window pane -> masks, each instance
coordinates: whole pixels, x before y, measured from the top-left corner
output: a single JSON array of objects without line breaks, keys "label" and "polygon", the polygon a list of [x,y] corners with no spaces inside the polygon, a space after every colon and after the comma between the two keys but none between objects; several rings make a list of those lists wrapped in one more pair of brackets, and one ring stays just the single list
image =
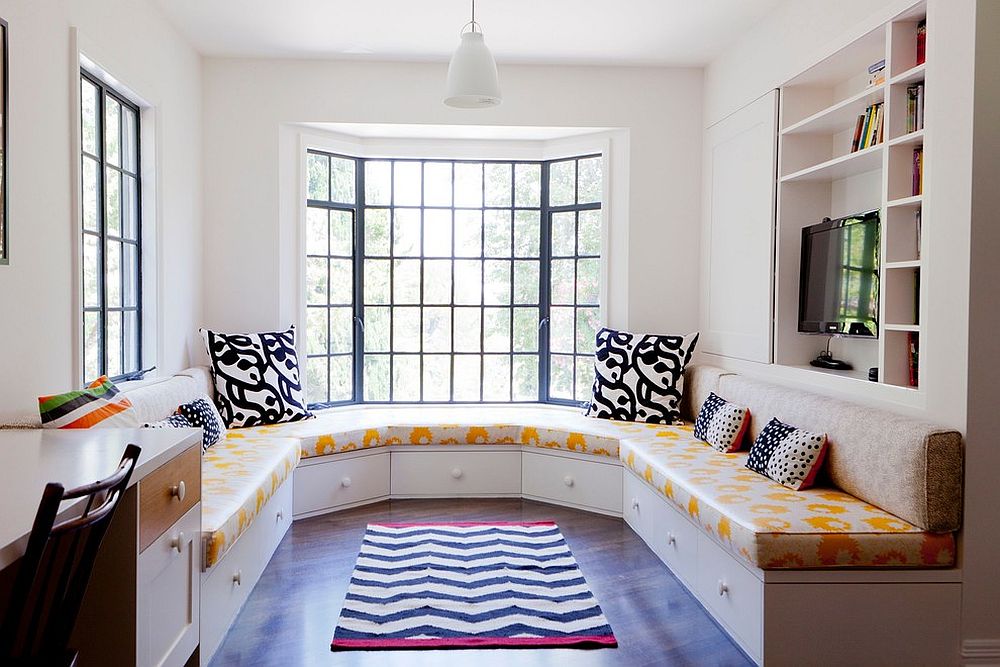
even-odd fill
[{"label": "window pane", "polygon": [[452,201],[452,163],[428,162],[424,166],[424,206],[450,206]]},{"label": "window pane", "polygon": [[353,358],[350,356],[335,356],[330,359],[330,401],[350,401],[353,397]]},{"label": "window pane", "polygon": [[138,357],[139,349],[139,330],[137,312],[133,311],[127,311],[123,313],[123,343],[124,350],[123,373],[130,373],[140,370]]},{"label": "window pane", "polygon": [[602,157],[595,157],[593,158],[579,160],[579,204],[600,202],[602,198]]},{"label": "window pane", "polygon": [[539,261],[515,260],[514,265],[514,302],[518,304],[537,304],[539,299]]},{"label": "window pane", "polygon": [[100,350],[102,340],[100,326],[100,314],[96,312],[85,312],[84,317],[84,328],[83,332],[84,340],[83,350],[84,360],[84,380],[89,383],[101,375]]},{"label": "window pane", "polygon": [[481,357],[477,355],[461,355],[454,357],[454,401],[479,401],[481,384],[480,380],[481,364]]},{"label": "window pane", "polygon": [[392,351],[397,352],[420,352],[421,334],[420,325],[421,309],[417,307],[398,307],[393,310],[393,328]]},{"label": "window pane", "polygon": [[576,356],[576,375],[575,400],[583,402],[591,400],[593,394],[594,372],[594,364],[593,357],[581,356]]},{"label": "window pane", "polygon": [[562,212],[552,214],[552,256],[571,256],[575,254],[576,249],[575,245],[576,235],[575,224],[576,212]]},{"label": "window pane", "polygon": [[351,307],[337,307],[330,309],[330,353],[350,353],[353,349],[353,334],[354,330],[353,321],[353,311]]},{"label": "window pane", "polygon": [[325,209],[313,208],[307,208],[306,223],[306,251],[307,255],[327,255],[329,252],[329,228],[328,213]]},{"label": "window pane", "polygon": [[450,210],[441,210],[429,209],[424,211],[424,245],[423,252],[425,256],[450,256],[452,252],[452,214]]},{"label": "window pane", "polygon": [[122,188],[122,208],[121,212],[122,220],[122,237],[131,240],[137,240],[139,220],[138,202],[137,181],[133,176],[124,175],[121,182]]},{"label": "window pane", "polygon": [[512,400],[517,401],[537,401],[539,397],[538,380],[538,357],[531,355],[518,355],[513,358],[513,373]]},{"label": "window pane", "polygon": [[428,304],[450,304],[452,297],[452,264],[451,260],[424,260],[424,284],[423,303]]},{"label": "window pane", "polygon": [[451,352],[451,308],[444,307],[423,308],[423,352]]},{"label": "window pane", "polygon": [[111,97],[105,96],[105,125],[104,129],[105,139],[105,156],[108,163],[118,166],[121,166],[120,123],[120,119],[121,105]]},{"label": "window pane", "polygon": [[96,307],[101,305],[100,288],[101,280],[99,258],[99,237],[89,234],[83,234],[83,281],[84,307]]},{"label": "window pane", "polygon": [[98,89],[87,80],[81,77],[81,99],[82,147],[84,151],[93,155],[98,155]]},{"label": "window pane", "polygon": [[600,286],[600,259],[581,259],[577,261],[577,276],[576,280],[577,294],[577,303],[591,305],[592,304],[597,305],[599,302]]},{"label": "window pane", "polygon": [[326,403],[329,399],[328,387],[329,379],[329,362],[327,356],[309,358],[306,363],[306,386],[309,403]]},{"label": "window pane", "polygon": [[423,360],[423,401],[450,401],[451,359],[450,355],[424,355]]},{"label": "window pane", "polygon": [[370,161],[365,163],[365,202],[370,205],[391,205],[391,163],[384,161]]},{"label": "window pane", "polygon": [[370,209],[365,210],[365,256],[390,256],[389,209]]},{"label": "window pane", "polygon": [[455,206],[479,208],[483,206],[483,165],[476,163],[455,163]]},{"label": "window pane", "polygon": [[355,160],[332,157],[331,162],[331,169],[332,183],[331,200],[338,203],[351,204],[355,202],[356,179]]},{"label": "window pane", "polygon": [[313,304],[324,305],[328,303],[328,260],[324,258],[308,258],[306,261],[306,276],[307,304]]},{"label": "window pane", "polygon": [[569,259],[564,260],[553,260],[551,263],[551,300],[552,304],[571,305],[574,303],[575,291],[575,281],[574,270],[575,260]]},{"label": "window pane", "polygon": [[420,206],[422,189],[421,178],[421,162],[394,162],[394,196],[393,205],[398,206]]},{"label": "window pane", "polygon": [[121,177],[120,172],[110,168],[106,168],[105,181],[106,192],[105,193],[105,222],[107,235],[121,236],[121,186],[120,181]]},{"label": "window pane", "polygon": [[324,155],[308,154],[307,161],[308,183],[308,199],[327,201],[329,200],[329,158]]},{"label": "window pane", "polygon": [[364,348],[366,352],[388,352],[390,348],[390,326],[391,316],[389,307],[365,307],[364,312],[365,325],[364,329],[365,343]]},{"label": "window pane", "polygon": [[509,401],[511,386],[510,379],[511,367],[510,357],[506,355],[486,355],[483,359],[483,375],[484,379],[483,388],[483,401],[505,402]]},{"label": "window pane", "polygon": [[330,214],[330,255],[352,257],[354,245],[353,238],[353,213],[349,211],[340,211],[332,210]]},{"label": "window pane", "polygon": [[472,211],[462,210],[455,212],[455,255],[461,257],[482,257],[482,235],[483,215],[481,210]]},{"label": "window pane", "polygon": [[364,275],[364,299],[366,304],[390,304],[390,260],[378,260],[366,259]]},{"label": "window pane", "polygon": [[573,400],[574,396],[573,384],[574,380],[574,360],[573,356],[565,355],[551,355],[550,370],[550,394],[552,398]]},{"label": "window pane", "polygon": [[481,320],[481,312],[479,308],[454,308],[454,352],[480,352]]},{"label": "window pane", "polygon": [[540,236],[539,213],[535,211],[516,211],[514,225],[514,244],[515,256],[522,257],[537,257],[540,253]]},{"label": "window pane", "polygon": [[393,255],[398,256],[416,257],[420,255],[421,247],[421,236],[420,209],[394,209],[393,214]]},{"label": "window pane", "polygon": [[484,300],[486,305],[506,305],[511,303],[511,262],[507,260],[486,260],[484,264],[485,279],[484,290]]},{"label": "window pane", "polygon": [[98,163],[85,155],[82,159],[82,191],[83,199],[82,203],[83,225],[84,229],[98,231],[99,203],[99,170]]},{"label": "window pane", "polygon": [[539,312],[537,308],[514,308],[514,331],[513,346],[515,352],[538,352],[538,344]]},{"label": "window pane", "polygon": [[485,235],[485,255],[489,257],[512,257],[511,224],[511,212],[504,210],[489,210],[484,213]]},{"label": "window pane", "polygon": [[106,341],[105,350],[107,375],[111,377],[120,376],[123,372],[122,345],[122,325],[121,312],[115,311],[109,311],[107,314],[106,325]]},{"label": "window pane", "polygon": [[116,241],[108,241],[106,245],[105,289],[108,307],[120,307],[122,304],[121,243]]},{"label": "window pane", "polygon": [[575,164],[574,160],[553,163],[550,165],[549,192],[551,206],[567,206],[575,203],[575,189],[576,183]]},{"label": "window pane", "polygon": [[485,176],[486,206],[499,207],[512,207],[512,165],[504,163],[487,163],[485,167]]},{"label": "window pane", "polygon": [[577,315],[576,352],[586,354],[593,354],[596,346],[596,335],[597,331],[600,327],[600,312],[599,308],[577,308]]},{"label": "window pane", "polygon": [[456,260],[454,264],[455,269],[454,288],[454,302],[458,304],[469,305],[482,303],[482,260]]},{"label": "window pane", "polygon": [[574,323],[574,309],[570,307],[552,307],[550,311],[550,348],[553,353],[573,353],[575,340]]},{"label": "window pane", "polygon": [[138,304],[138,285],[137,283],[139,275],[137,263],[138,263],[138,247],[132,243],[122,244],[122,274],[124,287],[122,296],[124,307],[136,307]]},{"label": "window pane", "polygon": [[388,355],[365,355],[363,368],[364,390],[364,401],[389,401],[389,381],[390,367]]},{"label": "window pane", "polygon": [[578,251],[580,255],[601,255],[601,210],[590,210],[579,212],[579,247]]},{"label": "window pane", "polygon": [[328,310],[324,307],[309,307],[307,310],[306,333],[306,354],[328,354]]},{"label": "window pane", "polygon": [[411,401],[415,402],[420,400],[420,379],[421,375],[420,364],[420,357],[416,355],[393,355],[393,401]]},{"label": "window pane", "polygon": [[122,150],[123,168],[128,171],[133,173],[137,173],[138,143],[138,138],[136,124],[136,117],[135,112],[131,109],[125,106],[121,107],[122,131]]},{"label": "window pane", "polygon": [[421,282],[420,278],[421,260],[416,259],[393,260],[393,303],[398,304],[419,304]]},{"label": "window pane", "polygon": [[511,310],[507,308],[485,308],[484,313],[483,327],[484,331],[484,352],[509,352],[511,341]]},{"label": "window pane", "polygon": [[541,167],[537,164],[516,164],[515,169],[516,192],[515,203],[516,207],[534,207],[536,208],[540,206],[540,185]]}]

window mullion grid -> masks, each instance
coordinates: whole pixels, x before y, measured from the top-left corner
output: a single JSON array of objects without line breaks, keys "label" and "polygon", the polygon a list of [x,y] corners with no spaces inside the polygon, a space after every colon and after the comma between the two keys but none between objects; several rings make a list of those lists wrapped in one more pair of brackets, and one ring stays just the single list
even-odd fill
[{"label": "window mullion grid", "polygon": [[[364,398],[364,351],[365,341],[364,318],[364,299],[365,227],[365,188],[364,161],[356,158],[355,165],[354,241],[355,252],[353,265],[354,273],[354,313],[355,319],[353,323],[354,341],[354,363],[353,367],[354,383],[353,397],[355,403],[362,402]],[[390,242],[392,231],[390,219]]]},{"label": "window mullion grid", "polygon": [[107,320],[106,265],[107,232],[106,223],[106,168],[105,117],[106,91],[100,83],[97,87],[97,94],[99,101],[97,112],[97,141],[100,158],[98,167],[100,175],[99,179],[98,220],[99,243],[98,254],[99,298],[100,307],[99,328],[99,347],[100,371],[101,375],[106,375],[108,371],[107,346]]},{"label": "window mullion grid", "polygon": [[539,303],[540,323],[538,340],[539,354],[539,392],[538,401],[545,402],[550,400],[551,357],[549,352],[551,323],[550,314],[551,306],[550,281],[552,255],[551,248],[551,213],[549,207],[549,185],[550,161],[541,163],[541,193],[540,226],[541,233],[540,246],[539,289]]},{"label": "window mullion grid", "polygon": [[389,300],[390,323],[389,338],[389,396],[388,401],[392,404],[394,397],[394,371],[396,352],[395,338],[396,326],[396,307],[394,291],[394,275],[395,255],[394,236],[395,202],[394,193],[395,171],[395,161],[389,161],[390,169],[389,197]]},{"label": "window mullion grid", "polygon": [[419,161],[420,169],[419,181],[420,185],[420,208],[421,230],[420,243],[419,276],[418,329],[418,374],[419,401],[424,401],[424,344],[423,340],[425,303],[424,294],[424,274],[426,261],[424,243],[424,215],[425,211],[424,182],[425,161]]},{"label": "window mullion grid", "polygon": [[[456,317],[455,296],[456,291],[455,286],[456,269],[455,268],[456,263],[454,257],[454,246],[452,246],[452,261],[450,262],[451,280],[450,315],[450,347],[449,402],[455,402],[455,374],[456,364],[455,335],[456,331],[455,324]],[[455,201],[455,162],[450,162],[450,171],[451,206],[454,207]],[[454,222],[452,225],[452,239],[454,243]],[[452,218],[454,221],[454,208],[452,209]]]}]

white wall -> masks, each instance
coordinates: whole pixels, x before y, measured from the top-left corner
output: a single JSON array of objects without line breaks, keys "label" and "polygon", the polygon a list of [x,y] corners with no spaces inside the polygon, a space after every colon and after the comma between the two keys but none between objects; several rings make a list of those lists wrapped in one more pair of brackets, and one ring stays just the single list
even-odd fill
[{"label": "white wall", "polygon": [[501,78],[505,100],[499,108],[480,111],[456,111],[441,103],[445,64],[418,64],[207,59],[203,75],[205,182],[205,322],[209,326],[232,330],[248,330],[287,325],[287,296],[280,287],[287,281],[289,236],[295,233],[294,221],[282,220],[281,192],[298,192],[291,169],[279,170],[279,131],[285,123],[313,122],[624,128],[628,133],[629,184],[626,201],[612,200],[612,206],[628,206],[628,266],[611,280],[628,283],[628,321],[612,323],[649,331],[686,332],[697,326],[697,257],[700,177],[701,71],[688,69],[501,66]]},{"label": "white wall", "polygon": [[74,332],[79,318],[73,299],[79,284],[76,268],[76,167],[80,159],[73,147],[74,125],[79,122],[74,102],[79,73],[70,28],[77,27],[80,48],[154,107],[157,148],[154,173],[143,173],[143,188],[155,193],[160,276],[158,349],[149,356],[166,372],[185,367],[201,315],[201,207],[200,58],[147,1],[127,0],[0,0],[0,16],[9,22],[10,113],[9,124],[9,199],[10,265],[0,269],[0,417],[37,412],[36,396],[79,386]]}]

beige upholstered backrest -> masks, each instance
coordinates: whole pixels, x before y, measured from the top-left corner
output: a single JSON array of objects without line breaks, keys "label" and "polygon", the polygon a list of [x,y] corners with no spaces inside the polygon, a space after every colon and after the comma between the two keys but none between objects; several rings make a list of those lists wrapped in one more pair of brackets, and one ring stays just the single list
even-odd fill
[{"label": "beige upholstered backrest", "polygon": [[144,423],[162,420],[173,414],[179,405],[190,402],[201,396],[212,396],[213,387],[207,367],[194,367],[181,372],[173,376],[119,384],[122,391],[129,399],[137,412],[140,421]]},{"label": "beige upholstered backrest", "polygon": [[731,374],[731,372],[712,366],[699,364],[686,367],[684,375],[684,385],[681,406],[681,415],[684,420],[692,422],[696,419],[702,405],[711,392],[719,393],[719,381],[722,376]]},{"label": "beige upholstered backrest", "polygon": [[729,401],[748,407],[752,415],[750,434],[754,439],[773,416],[795,427],[828,434],[830,445],[826,467],[834,484],[843,490],[929,531],[952,531],[960,528],[962,507],[963,443],[959,433],[892,413],[789,388],[777,386],[743,376],[730,374],[718,377],[718,394]]}]

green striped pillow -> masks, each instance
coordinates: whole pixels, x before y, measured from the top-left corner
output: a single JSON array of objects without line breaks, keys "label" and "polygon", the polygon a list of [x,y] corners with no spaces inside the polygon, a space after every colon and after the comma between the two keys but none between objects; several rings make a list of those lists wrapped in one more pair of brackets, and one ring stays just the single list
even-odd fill
[{"label": "green striped pillow", "polygon": [[56,395],[39,397],[39,410],[43,428],[81,428],[104,427],[135,428],[140,426],[138,416],[128,398],[124,397],[107,376],[102,376],[83,389]]}]

